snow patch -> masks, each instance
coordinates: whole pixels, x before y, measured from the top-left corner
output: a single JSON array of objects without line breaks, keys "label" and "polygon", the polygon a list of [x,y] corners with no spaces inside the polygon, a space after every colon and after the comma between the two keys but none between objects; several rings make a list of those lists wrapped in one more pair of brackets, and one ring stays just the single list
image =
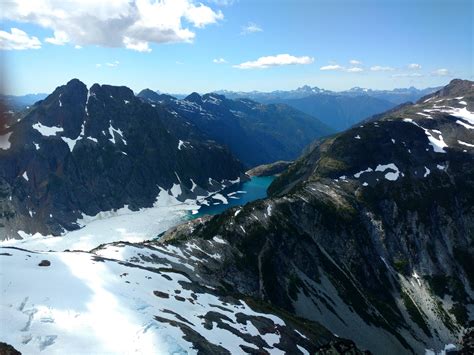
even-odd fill
[{"label": "snow patch", "polygon": [[51,127],[43,125],[42,124],[38,122],[38,123],[32,125],[32,127],[36,130],[41,134],[46,137],[51,136],[55,136],[57,133],[62,132],[64,131],[62,127],[58,127],[54,126]]},{"label": "snow patch", "polygon": [[391,163],[384,165],[380,165],[380,164],[376,167],[375,171],[385,172],[385,170],[390,169],[395,171],[393,172],[389,172],[385,174],[385,178],[388,180],[393,181],[397,180],[400,174],[398,167],[394,164],[392,163]]},{"label": "snow patch", "polygon": [[0,149],[2,150],[6,150],[10,149],[11,145],[11,144],[10,140],[9,140],[12,133],[13,132],[9,132],[1,136],[0,137]]}]

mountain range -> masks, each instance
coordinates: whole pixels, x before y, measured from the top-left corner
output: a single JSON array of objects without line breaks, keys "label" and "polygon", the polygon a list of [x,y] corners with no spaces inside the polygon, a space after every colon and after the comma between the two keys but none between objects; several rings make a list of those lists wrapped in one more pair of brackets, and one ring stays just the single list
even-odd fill
[{"label": "mountain range", "polygon": [[341,131],[350,127],[363,119],[388,110],[406,102],[414,102],[422,97],[439,89],[435,88],[417,89],[413,87],[404,89],[384,90],[375,90],[356,87],[349,90],[337,92],[308,86],[304,86],[295,90],[285,91],[280,90],[266,93],[264,92],[235,92],[222,90],[217,92],[234,99],[239,98],[248,98],[263,103],[283,103],[295,108],[310,115],[318,118],[326,125],[337,131]]},{"label": "mountain range", "polygon": [[189,222],[191,226],[168,232],[160,242],[177,245],[197,240],[223,239],[226,243],[220,252],[221,262],[198,269],[200,276],[216,287],[222,287],[230,292],[248,295],[308,320],[319,322],[337,335],[354,340],[359,347],[381,354],[424,353],[426,349],[443,349],[444,344],[455,343],[472,321],[474,298],[474,277],[471,262],[474,258],[473,230],[474,226],[474,82],[454,80],[446,87],[418,101],[334,136],[316,142],[311,150],[295,162],[273,182],[269,189],[270,198],[251,203],[206,220]]},{"label": "mountain range", "polygon": [[9,126],[3,131],[0,149],[0,180],[2,195],[2,238],[16,236],[18,231],[56,235],[79,227],[75,221],[85,215],[93,216],[100,212],[127,206],[132,210],[152,206],[167,190],[173,196],[182,200],[208,194],[240,179],[245,170],[243,166],[227,148],[212,141],[192,125],[175,117],[160,107],[154,107],[138,98],[129,88],[96,84],[88,88],[76,78],[57,88],[54,92],[25,111],[13,116]]},{"label": "mountain range", "polygon": [[[0,133],[0,212],[3,237],[25,237],[19,244],[8,240],[1,245],[2,322],[8,330],[1,340],[28,354],[45,350],[68,353],[79,348],[86,352],[144,352],[222,354],[244,353],[255,354],[363,354],[363,348],[375,354],[418,354],[451,350],[474,321],[474,233],[474,81],[458,80],[413,102],[397,106],[333,135],[322,122],[283,104],[264,104],[248,99],[230,99],[218,94],[190,94],[184,100],[146,90],[136,96],[126,87],[93,84],[89,89],[75,78],[26,110],[11,115]],[[304,152],[293,162],[282,162],[252,169],[252,174],[279,173],[268,189],[268,196],[213,216],[203,216],[180,223],[149,240],[120,241],[134,232],[112,224],[109,233],[117,236],[114,242],[97,241],[92,249],[82,238],[94,239],[98,228],[106,224],[112,210],[125,209],[126,216],[157,205],[171,209],[181,203],[198,210],[202,198],[212,195],[221,200],[220,190],[248,178],[243,171],[259,161],[288,159],[282,155],[297,156],[299,150]],[[254,158],[238,147],[238,142],[257,148]],[[70,231],[82,227],[84,231],[78,242]],[[305,139],[311,143],[304,148],[290,141]],[[37,232],[64,237],[30,236]],[[151,227],[157,222],[150,217],[144,223]],[[89,225],[78,222],[96,216]],[[108,221],[119,223],[120,214]]]},{"label": "mountain range", "polygon": [[277,160],[292,160],[299,156],[304,148],[315,139],[333,133],[333,130],[322,123],[317,119],[284,104],[261,104],[248,99],[240,99],[230,100],[224,96],[212,93],[203,95],[192,93],[184,99],[180,100],[168,95],[158,94],[150,90],[144,90],[137,95],[150,103],[161,105],[172,114],[181,116],[218,142],[225,145],[249,168],[254,166],[273,162]]}]

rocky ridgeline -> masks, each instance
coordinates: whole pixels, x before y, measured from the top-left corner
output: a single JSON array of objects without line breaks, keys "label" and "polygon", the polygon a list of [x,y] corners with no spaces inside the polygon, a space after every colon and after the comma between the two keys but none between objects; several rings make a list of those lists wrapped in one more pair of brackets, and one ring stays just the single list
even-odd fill
[{"label": "rocky ridgeline", "polygon": [[292,164],[269,188],[270,198],[229,210],[221,215],[169,232],[163,242],[178,245],[183,241],[222,238],[227,244],[219,263],[196,266],[201,277],[217,287],[258,298],[267,303],[309,320],[318,322],[339,336],[351,339],[361,348],[383,354],[424,353],[425,349],[442,350],[445,344],[458,344],[463,331],[472,320],[474,277],[472,268],[474,217],[474,82],[454,80],[446,87],[412,105],[406,105],[345,132],[318,142],[313,149]]}]

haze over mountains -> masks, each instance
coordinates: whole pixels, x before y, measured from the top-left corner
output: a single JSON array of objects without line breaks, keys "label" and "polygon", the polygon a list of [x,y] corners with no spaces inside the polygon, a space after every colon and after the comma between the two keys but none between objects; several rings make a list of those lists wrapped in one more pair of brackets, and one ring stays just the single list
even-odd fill
[{"label": "haze over mountains", "polygon": [[[376,354],[411,354],[458,344],[474,313],[474,278],[472,274],[474,215],[474,81],[454,80],[447,86],[416,101],[372,117],[336,135],[320,121],[285,104],[264,104],[248,99],[229,99],[219,94],[192,94],[181,100],[146,89],[137,95],[126,87],[94,84],[89,88],[75,78],[23,112],[10,113],[0,136],[0,205],[2,242],[0,258],[4,286],[1,319],[9,331],[1,339],[26,353],[42,351],[69,352],[85,349],[89,352],[237,353],[280,353],[303,354],[348,349],[358,355],[365,348]],[[238,192],[223,194],[223,189],[248,179],[245,167],[286,158],[297,158],[292,164],[280,163],[251,170],[257,174],[269,171],[280,174],[268,188],[269,197],[228,209],[221,214],[186,221],[206,203],[224,204]]]},{"label": "haze over mountains", "polygon": [[308,86],[306,85],[295,90],[285,91],[280,90],[266,93],[253,91],[251,92],[235,92],[223,90],[218,92],[230,98],[248,98],[263,103],[284,103],[310,115],[320,118],[323,123],[337,131],[341,131],[355,124],[363,119],[382,112],[404,103],[409,102],[415,102],[420,98],[439,89],[435,88],[417,89],[413,87],[390,90],[380,90],[366,89],[357,87],[344,91],[337,92]]},{"label": "haze over mountains", "polygon": [[[435,88],[418,89],[413,87],[388,90],[378,90],[355,87],[344,91],[332,91],[306,85],[293,90],[279,90],[268,92],[251,91],[247,92],[238,92],[226,90],[219,90],[214,93],[229,99],[248,99],[264,104],[285,104],[316,118],[334,131],[341,131],[366,118],[407,102],[415,102],[420,98],[439,89]],[[3,95],[2,97],[10,109],[17,111],[33,104],[39,100],[45,98],[48,94],[35,94],[31,95],[19,96]],[[192,98],[191,95],[166,94],[148,89],[139,92],[138,96],[143,96],[153,100],[167,100],[168,103],[173,102],[172,98],[181,99]]]}]

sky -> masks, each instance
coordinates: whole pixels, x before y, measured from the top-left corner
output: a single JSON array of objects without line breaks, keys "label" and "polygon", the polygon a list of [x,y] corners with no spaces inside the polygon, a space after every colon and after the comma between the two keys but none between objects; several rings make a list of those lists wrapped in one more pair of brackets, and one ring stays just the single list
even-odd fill
[{"label": "sky", "polygon": [[288,90],[307,85],[333,90],[344,90],[355,86],[376,89],[414,86],[420,88],[444,85],[454,78],[474,79],[474,2],[470,0],[254,0],[168,0],[159,1],[151,0],[2,0],[0,35],[0,65],[3,93],[18,95],[51,91],[73,78],[78,78],[89,86],[95,83],[128,86],[137,92],[145,88],[171,93],[209,92],[214,90],[259,91]]}]

